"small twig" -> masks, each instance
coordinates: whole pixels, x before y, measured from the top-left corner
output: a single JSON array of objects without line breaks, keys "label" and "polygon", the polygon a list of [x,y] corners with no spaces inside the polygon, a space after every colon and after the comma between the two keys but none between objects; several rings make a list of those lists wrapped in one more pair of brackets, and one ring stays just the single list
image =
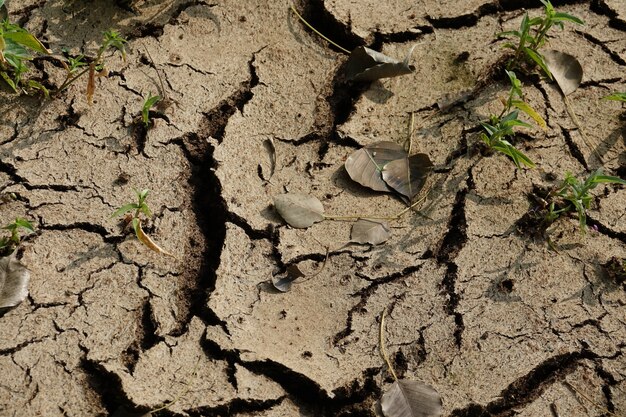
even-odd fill
[{"label": "small twig", "polygon": [[351,52],[345,48],[342,47],[325,36],[316,29],[305,20],[297,11],[293,5],[292,3],[290,6],[291,9],[301,21],[315,33],[334,46],[347,54],[350,54]]},{"label": "small twig", "polygon": [[358,215],[347,216],[337,215],[331,215],[323,214],[324,220],[345,221],[352,221],[360,219],[375,220],[385,220],[392,221],[397,220],[406,213],[425,200],[429,193],[430,189],[427,189],[425,195],[398,213],[392,216],[380,216]]},{"label": "small twig", "polygon": [[155,409],[150,410],[148,414],[153,414],[157,412],[168,408],[177,402],[188,393],[192,389],[189,383],[192,377],[194,377],[200,362],[201,357],[199,357],[191,373],[183,383],[183,385],[186,385],[186,389],[171,401]]},{"label": "small twig", "polygon": [[598,404],[591,399],[580,391],[569,382],[568,381],[564,381],[565,386],[566,385],[577,394],[584,399],[590,403],[594,406],[599,410],[606,413],[610,414],[611,416],[618,417],[622,417],[610,411],[604,407]]},{"label": "small twig", "polygon": [[384,336],[385,318],[387,310],[386,306],[381,315],[380,328],[379,334],[381,355],[386,363],[395,381],[398,381],[398,378],[392,365],[389,359],[386,349],[384,341]]},{"label": "small twig", "polygon": [[407,140],[404,147],[410,157],[411,154],[412,148],[412,139],[414,127],[414,112],[412,111],[410,112],[409,123],[409,127]]},{"label": "small twig", "polygon": [[577,116],[574,111],[568,98],[563,94],[564,103],[565,103],[567,111],[569,115],[579,131],[583,140],[587,146],[597,157],[602,164],[603,160],[597,149],[595,145],[587,136]]}]

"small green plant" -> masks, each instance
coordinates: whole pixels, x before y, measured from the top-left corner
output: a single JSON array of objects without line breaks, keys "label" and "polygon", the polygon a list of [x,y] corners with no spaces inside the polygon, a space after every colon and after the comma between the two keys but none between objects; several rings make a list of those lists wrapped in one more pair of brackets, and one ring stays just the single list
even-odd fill
[{"label": "small green plant", "polygon": [[489,121],[480,123],[486,133],[481,133],[481,138],[488,147],[509,156],[513,161],[515,165],[519,168],[523,165],[533,169],[536,165],[524,154],[512,145],[506,138],[515,135],[514,127],[531,127],[531,125],[519,119],[519,112],[520,110],[530,116],[540,127],[545,128],[546,124],[542,117],[529,105],[523,99],[523,95],[521,86],[521,82],[516,76],[514,72],[506,70],[506,73],[511,83],[511,87],[507,99],[503,101],[503,109],[500,115],[491,115]]},{"label": "small green plant", "polygon": [[617,92],[619,93],[614,93],[610,95],[603,97],[603,99],[617,101],[626,102],[626,93]]},{"label": "small green plant", "polygon": [[[141,243],[157,253],[174,257],[174,255],[157,245],[143,230],[141,225],[142,221],[141,216],[142,213],[148,218],[152,217],[152,213],[146,202],[146,200],[150,192],[147,188],[140,191],[135,190],[137,197],[137,202],[129,203],[122,206],[112,213],[111,217],[118,217],[122,215],[126,215],[124,220],[126,224],[131,223],[136,236]],[[129,212],[134,212],[131,214],[126,214]]]},{"label": "small green plant", "polygon": [[[34,80],[24,80],[24,74],[28,72],[30,68],[26,63],[34,58],[33,52],[44,54],[49,54],[50,52],[36,37],[18,25],[10,23],[8,19],[3,19],[0,23],[0,76],[13,91],[17,93],[26,89],[33,89],[42,91],[47,97],[49,93],[47,88],[40,83]],[[0,0],[0,9],[4,4],[4,0]]]},{"label": "small green plant", "polygon": [[5,256],[11,254],[19,245],[21,241],[20,230],[24,230],[28,233],[34,232],[34,228],[30,222],[22,218],[16,218],[14,222],[8,224],[2,227],[2,229],[9,231],[11,235],[9,236],[0,237],[0,255]]},{"label": "small green plant", "polygon": [[103,33],[103,40],[95,58],[88,58],[81,54],[75,57],[68,57],[68,62],[63,64],[66,71],[66,78],[56,92],[62,92],[83,75],[88,74],[87,93],[88,101],[91,101],[95,88],[95,78],[96,74],[105,74],[106,72],[104,53],[111,49],[119,52],[124,60],[126,59],[125,43],[128,42],[116,31],[111,29]]},{"label": "small green plant", "polygon": [[554,25],[563,30],[565,21],[583,25],[584,21],[579,18],[569,14],[556,11],[549,0],[540,0],[544,7],[544,16],[540,17],[529,18],[528,13],[525,14],[521,22],[519,30],[501,32],[496,35],[499,38],[517,38],[517,44],[510,42],[505,43],[504,47],[514,50],[514,55],[507,65],[508,69],[518,68],[522,66],[523,61],[534,63],[538,65],[551,80],[552,75],[538,49],[544,45],[548,36],[549,31]]},{"label": "small green plant", "polygon": [[587,227],[587,219],[586,212],[590,207],[593,196],[589,192],[601,183],[609,183],[626,185],[626,181],[616,177],[603,175],[602,170],[598,169],[589,175],[585,181],[581,181],[574,177],[571,173],[567,173],[564,180],[558,189],[549,196],[549,200],[548,211],[546,215],[546,221],[551,224],[561,216],[570,212],[576,212],[579,220],[579,227],[582,233],[586,233]]},{"label": "small green plant", "polygon": [[151,121],[149,117],[150,113],[150,109],[155,106],[157,102],[161,101],[161,96],[157,95],[153,97],[150,92],[145,99],[142,108],[142,120],[146,128],[150,127]]}]

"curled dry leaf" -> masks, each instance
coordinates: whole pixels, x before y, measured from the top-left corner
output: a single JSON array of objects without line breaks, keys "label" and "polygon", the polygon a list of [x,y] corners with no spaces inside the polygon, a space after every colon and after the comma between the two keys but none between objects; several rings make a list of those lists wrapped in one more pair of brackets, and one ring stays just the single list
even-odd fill
[{"label": "curled dry leaf", "polygon": [[433,170],[433,165],[427,154],[421,153],[395,160],[386,164],[382,172],[382,178],[389,187],[408,198],[410,202],[419,192],[424,185],[428,174]]},{"label": "curled dry leaf", "polygon": [[436,417],[441,415],[442,411],[442,401],[438,392],[430,386],[420,381],[416,381],[399,379],[383,394],[380,404],[385,417]]},{"label": "curled dry leaf", "polygon": [[20,261],[16,259],[14,255],[0,257],[0,309],[8,308],[16,306],[24,300],[28,294],[28,285],[30,277],[30,272]]},{"label": "curled dry leaf", "polygon": [[370,82],[383,78],[394,77],[412,73],[415,68],[409,64],[410,57],[415,47],[415,44],[409,51],[403,62],[368,48],[361,46],[354,49],[351,53],[346,64],[346,78],[349,80]]},{"label": "curled dry leaf", "polygon": [[263,174],[263,169],[261,165],[259,165],[261,172],[262,179],[265,181],[270,181],[270,180],[274,174],[276,167],[276,151],[274,142],[273,138],[263,140],[263,145],[269,155],[270,163],[269,173],[266,178],[264,172]]},{"label": "curled dry leaf", "polygon": [[583,73],[582,67],[578,60],[573,56],[556,50],[550,50],[542,53],[547,66],[565,96],[569,95],[577,89],[582,79]]},{"label": "curled dry leaf", "polygon": [[324,209],[322,203],[316,198],[312,196],[296,193],[286,193],[274,197],[274,204],[281,217],[291,226],[295,228],[306,228],[311,226],[315,223],[323,220]]},{"label": "curled dry leaf", "polygon": [[394,142],[383,141],[368,145],[363,148],[356,151],[349,156],[345,163],[345,168],[352,180],[364,186],[372,189],[376,191],[383,191],[388,192],[390,189],[382,178],[381,172],[388,163],[397,159],[406,158],[407,154],[402,146]]},{"label": "curled dry leaf", "polygon": [[297,279],[305,276],[301,271],[297,265],[290,265],[287,269],[283,274],[274,275],[272,278],[272,283],[274,287],[278,290],[282,292],[286,292],[290,291],[293,282]]},{"label": "curled dry leaf", "polygon": [[141,226],[139,219],[135,218],[132,223],[137,237],[139,241],[150,249],[160,254],[173,257],[176,256],[162,248],[151,239],[143,230]]},{"label": "curled dry leaf", "polygon": [[378,245],[383,243],[389,239],[390,235],[390,230],[388,224],[384,222],[375,221],[367,219],[360,219],[355,223],[353,224],[351,232],[351,241],[354,242],[364,244]]}]

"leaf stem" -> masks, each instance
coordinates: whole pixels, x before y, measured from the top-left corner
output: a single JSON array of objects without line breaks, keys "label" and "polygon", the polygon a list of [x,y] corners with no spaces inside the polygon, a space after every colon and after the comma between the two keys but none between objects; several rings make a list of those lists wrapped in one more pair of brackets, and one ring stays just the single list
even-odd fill
[{"label": "leaf stem", "polygon": [[384,338],[385,317],[386,315],[387,309],[386,306],[381,315],[380,328],[379,336],[380,344],[381,355],[385,361],[395,381],[398,381],[398,378],[392,365],[390,361],[385,347]]},{"label": "leaf stem", "polygon": [[345,48],[342,47],[322,34],[305,20],[297,11],[293,5],[292,3],[290,6],[291,9],[301,21],[315,33],[334,46],[347,54],[350,54],[351,52]]}]

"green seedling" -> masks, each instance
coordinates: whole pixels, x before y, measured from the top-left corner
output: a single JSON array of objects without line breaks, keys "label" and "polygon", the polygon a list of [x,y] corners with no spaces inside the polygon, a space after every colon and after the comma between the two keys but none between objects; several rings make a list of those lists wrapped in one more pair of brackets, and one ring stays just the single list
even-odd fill
[{"label": "green seedling", "polygon": [[514,127],[531,127],[531,125],[519,119],[519,112],[522,111],[532,118],[540,127],[545,128],[547,124],[542,117],[528,104],[523,99],[523,95],[520,81],[516,76],[514,72],[506,70],[507,75],[511,83],[511,88],[506,101],[503,100],[503,109],[500,115],[491,115],[489,121],[480,123],[486,133],[481,133],[481,138],[488,147],[509,156],[513,161],[517,168],[521,168],[523,165],[533,169],[536,165],[524,154],[512,145],[506,138],[515,135]]},{"label": "green seedling", "polygon": [[103,40],[95,58],[89,58],[82,54],[75,57],[68,57],[68,62],[63,64],[66,71],[66,78],[56,92],[62,92],[84,75],[88,73],[87,94],[88,101],[91,102],[95,88],[95,79],[96,75],[100,76],[106,74],[105,60],[104,53],[109,50],[118,51],[123,59],[126,59],[125,43],[128,42],[116,31],[111,29],[103,33]]},{"label": "green seedling", "polygon": [[34,228],[30,222],[24,219],[20,218],[16,218],[14,222],[8,224],[2,227],[2,229],[9,231],[11,235],[9,236],[0,237],[0,254],[4,255],[8,255],[12,253],[19,245],[21,241],[20,230],[24,230],[28,233],[34,232]]},{"label": "green seedling", "polygon": [[544,16],[529,18],[528,13],[525,14],[521,22],[519,30],[501,32],[496,35],[499,38],[517,38],[517,44],[510,42],[505,43],[503,46],[514,51],[514,55],[507,65],[507,69],[520,68],[524,61],[537,64],[551,80],[552,75],[543,57],[537,50],[545,44],[550,29],[554,26],[556,26],[563,30],[565,21],[583,25],[584,21],[577,17],[569,14],[556,11],[549,0],[540,0],[544,7]]},{"label": "green seedling", "polygon": [[[0,76],[13,91],[17,93],[29,89],[40,90],[47,96],[49,91],[40,83],[34,80],[24,80],[24,74],[28,72],[31,67],[26,63],[34,58],[33,53],[49,54],[50,52],[36,37],[26,30],[15,24],[10,23],[8,19],[5,19],[0,22]],[[4,5],[4,0],[0,0],[0,7]]]},{"label": "green seedling", "polygon": [[603,175],[600,168],[589,175],[585,181],[581,181],[574,177],[571,173],[567,173],[564,180],[556,192],[552,193],[549,197],[549,201],[548,212],[546,216],[546,221],[551,224],[564,214],[576,211],[579,221],[579,226],[581,233],[585,234],[587,229],[587,219],[586,212],[590,207],[593,197],[589,192],[601,183],[609,183],[626,185],[626,181],[618,177]]},{"label": "green seedling", "polygon": [[146,128],[150,127],[151,121],[149,118],[150,113],[150,109],[155,106],[157,102],[161,101],[161,96],[157,95],[153,97],[150,92],[146,98],[145,97],[144,103],[142,107],[142,120]]},{"label": "green seedling", "polygon": [[605,97],[603,97],[603,99],[617,101],[625,102],[626,104],[626,93],[625,93],[617,92],[619,93],[614,93]]},{"label": "green seedling", "polygon": [[[152,217],[152,213],[146,202],[146,200],[150,192],[151,191],[147,189],[139,191],[135,191],[137,195],[137,202],[125,204],[112,213],[111,217],[118,217],[122,215],[126,215],[124,220],[126,224],[130,223],[139,241],[150,249],[160,254],[166,255],[174,257],[174,255],[165,250],[155,243],[143,230],[141,225],[142,221],[141,215],[142,214],[148,218]],[[134,212],[131,214],[126,214],[130,212]]]}]

